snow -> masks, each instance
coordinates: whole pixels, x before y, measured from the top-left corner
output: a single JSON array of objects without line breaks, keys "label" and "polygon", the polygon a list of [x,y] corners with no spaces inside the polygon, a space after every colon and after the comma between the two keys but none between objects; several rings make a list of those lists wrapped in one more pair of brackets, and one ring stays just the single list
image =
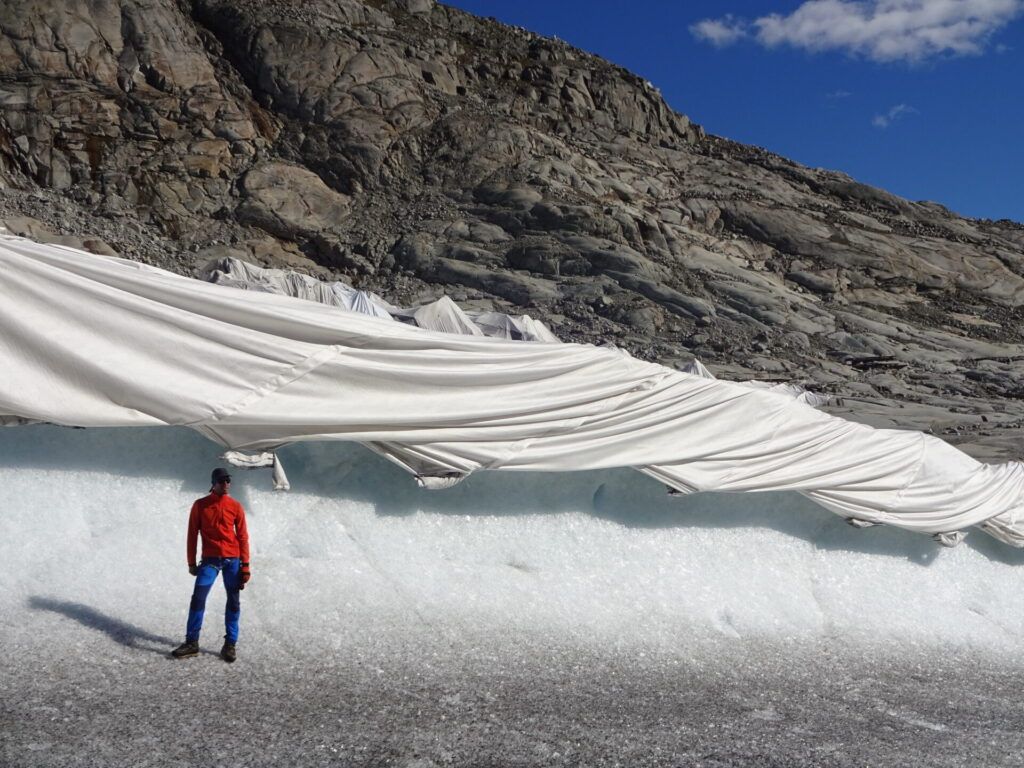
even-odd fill
[{"label": "snow", "polygon": [[[408,475],[358,445],[323,443],[289,447],[280,453],[294,490],[273,493],[269,470],[235,471],[234,494],[248,510],[254,578],[243,594],[241,649],[250,641],[265,649],[301,646],[330,654],[373,645],[381,637],[433,637],[452,643],[476,643],[499,648],[525,643],[714,656],[763,641],[877,648],[886,653],[951,650],[999,653],[1017,647],[1024,631],[1017,576],[1024,554],[976,533],[953,550],[918,535],[882,527],[859,530],[793,494],[708,494],[671,498],[657,482],[629,470],[553,474],[481,473],[444,492],[419,489]],[[192,579],[187,575],[184,549],[186,514],[192,501],[206,492],[210,468],[219,464],[218,447],[185,428],[81,430],[29,425],[0,430],[0,643],[30,647],[57,617],[95,622],[153,648],[182,638]],[[214,645],[222,633],[223,590],[217,585],[208,603],[204,643]]]}]

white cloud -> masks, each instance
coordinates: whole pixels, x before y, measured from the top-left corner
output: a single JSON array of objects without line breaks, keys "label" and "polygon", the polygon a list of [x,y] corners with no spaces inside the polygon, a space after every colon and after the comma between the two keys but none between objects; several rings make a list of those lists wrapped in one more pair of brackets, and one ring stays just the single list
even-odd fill
[{"label": "white cloud", "polygon": [[721,19],[705,19],[690,26],[689,31],[696,37],[707,41],[718,47],[724,47],[730,45],[740,39],[747,36],[746,23],[729,14]]},{"label": "white cloud", "polygon": [[901,103],[890,108],[887,113],[883,114],[875,115],[872,120],[872,125],[879,128],[883,129],[888,127],[905,115],[916,113],[917,110],[906,104]]},{"label": "white cloud", "polygon": [[845,90],[840,89],[826,94],[826,99],[831,100],[839,100],[851,97],[853,93]]},{"label": "white cloud", "polygon": [[692,34],[721,46],[728,45],[745,36],[752,36],[766,48],[787,45],[811,51],[839,50],[863,56],[876,61],[918,61],[940,55],[965,55],[982,53],[994,33],[1024,12],[1024,0],[807,0],[789,15],[772,14],[758,18],[750,24],[729,15],[719,20],[707,19],[691,27]]}]

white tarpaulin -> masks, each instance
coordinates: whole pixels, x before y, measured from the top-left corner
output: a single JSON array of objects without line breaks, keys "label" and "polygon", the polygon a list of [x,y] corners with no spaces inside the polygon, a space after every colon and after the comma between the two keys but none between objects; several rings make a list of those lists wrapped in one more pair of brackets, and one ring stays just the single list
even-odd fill
[{"label": "white tarpaulin", "polygon": [[562,470],[633,466],[680,490],[799,491],[845,517],[933,533],[950,533],[979,523],[1003,541],[1024,546],[1024,472],[1020,463],[984,465],[940,440],[918,432],[876,429],[825,414],[787,395],[720,380],[702,378],[631,358],[619,350],[581,345],[515,341],[432,332],[322,304],[197,281],[136,263],[0,236],[0,415],[80,426],[185,425],[232,449],[265,450],[299,440],[350,440],[366,444],[436,485],[448,484],[477,469]]},{"label": "white tarpaulin", "polygon": [[210,263],[205,270],[205,279],[222,285],[289,296],[345,308],[363,314],[399,320],[414,324],[419,327],[443,332],[521,340],[560,341],[545,325],[527,315],[513,316],[493,311],[488,312],[466,313],[447,296],[415,309],[400,308],[390,304],[376,294],[359,290],[339,281],[326,283],[309,276],[292,271],[262,268],[234,258],[222,258]]},{"label": "white tarpaulin", "polygon": [[339,307],[363,314],[390,319],[392,311],[400,311],[375,294],[361,291],[341,282],[326,283],[310,276],[291,271],[261,268],[235,258],[221,258],[206,266],[206,279],[211,282],[242,289],[285,295]]},{"label": "white tarpaulin", "polygon": [[528,315],[512,316],[497,312],[482,312],[478,313],[468,313],[470,318],[487,336],[519,340],[555,342],[560,341],[542,322],[534,319]]},{"label": "white tarpaulin", "polygon": [[412,315],[419,328],[449,333],[484,337],[483,331],[446,295],[436,301],[418,308]]},{"label": "white tarpaulin", "polygon": [[[834,399],[830,396],[811,392],[796,384],[790,383],[774,383],[752,380],[741,383],[745,386],[770,391],[793,398],[812,407],[819,407],[830,404]],[[712,379],[716,378],[699,359],[695,359],[679,368],[683,371],[704,378]]]}]

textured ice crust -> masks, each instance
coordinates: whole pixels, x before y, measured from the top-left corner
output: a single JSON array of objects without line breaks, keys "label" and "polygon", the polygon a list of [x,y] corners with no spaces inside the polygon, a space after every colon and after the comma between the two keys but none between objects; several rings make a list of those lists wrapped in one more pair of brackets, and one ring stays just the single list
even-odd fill
[{"label": "textured ice crust", "polygon": [[[857,530],[796,494],[742,494],[669,497],[659,484],[631,470],[562,474],[482,473],[447,491],[425,491],[389,463],[356,445],[308,444],[281,451],[294,491],[273,493],[268,470],[236,471],[233,493],[249,510],[254,580],[245,594],[243,631],[278,642],[350,649],[383,633],[510,644],[521,638],[549,644],[696,652],[748,641],[881,644],[891,650],[937,646],[995,650],[1016,646],[1024,632],[1024,613],[1017,586],[1024,554],[977,534],[952,551],[916,534],[885,528]],[[182,630],[190,582],[185,566],[185,524],[190,501],[206,492],[209,469],[217,463],[218,448],[185,428],[76,430],[46,426],[0,429],[0,601],[4,642],[24,641],[40,613],[63,614],[84,622],[93,614],[115,631],[120,620],[133,638],[177,639]],[[222,592],[212,592],[210,620],[218,636]]]}]

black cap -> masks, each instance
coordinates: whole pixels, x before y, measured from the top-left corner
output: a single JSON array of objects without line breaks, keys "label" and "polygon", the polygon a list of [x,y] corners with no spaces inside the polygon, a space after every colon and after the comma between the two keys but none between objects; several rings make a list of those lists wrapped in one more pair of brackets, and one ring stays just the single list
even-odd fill
[{"label": "black cap", "polygon": [[221,467],[217,467],[212,471],[211,478],[211,484],[216,484],[225,480],[231,480],[231,476],[227,469]]}]

